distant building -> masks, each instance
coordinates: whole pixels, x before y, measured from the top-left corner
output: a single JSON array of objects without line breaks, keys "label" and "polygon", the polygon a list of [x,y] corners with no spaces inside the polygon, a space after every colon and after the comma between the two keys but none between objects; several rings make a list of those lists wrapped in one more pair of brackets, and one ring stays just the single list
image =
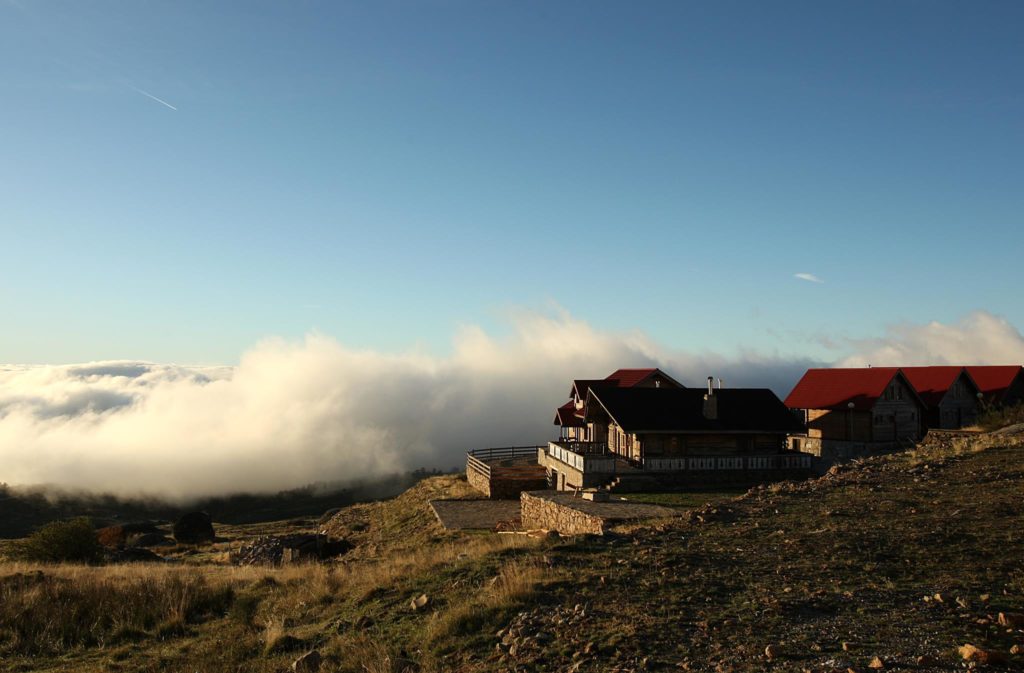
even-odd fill
[{"label": "distant building", "polygon": [[807,437],[794,439],[794,447],[819,455],[844,457],[869,449],[886,447],[914,441],[921,437],[926,406],[901,370],[894,367],[870,367],[862,368],[809,369],[784,401],[807,426]]},{"label": "distant building", "polygon": [[956,429],[971,425],[976,422],[980,407],[979,388],[965,368],[958,366],[924,366],[922,367],[902,367],[901,370],[912,385],[926,407],[924,420],[926,428],[945,429]]},{"label": "distant building", "polygon": [[1024,368],[1018,365],[1008,366],[966,366],[967,371],[982,393],[982,404],[984,408],[996,406],[1011,406],[1024,403]]}]

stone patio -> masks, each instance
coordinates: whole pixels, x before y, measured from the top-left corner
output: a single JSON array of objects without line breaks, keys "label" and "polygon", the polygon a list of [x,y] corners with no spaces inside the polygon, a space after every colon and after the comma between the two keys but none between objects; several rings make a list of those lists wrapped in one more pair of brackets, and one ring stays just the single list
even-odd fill
[{"label": "stone patio", "polygon": [[520,518],[520,500],[489,500],[481,499],[479,500],[433,500],[429,504],[435,515],[443,527],[448,530],[493,530],[498,521],[504,521]]}]

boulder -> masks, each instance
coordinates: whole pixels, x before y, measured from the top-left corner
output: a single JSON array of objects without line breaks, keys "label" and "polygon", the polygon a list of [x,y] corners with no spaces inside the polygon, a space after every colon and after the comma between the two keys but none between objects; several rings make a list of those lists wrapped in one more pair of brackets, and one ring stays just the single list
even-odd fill
[{"label": "boulder", "polygon": [[210,542],[214,541],[215,534],[210,515],[205,512],[189,512],[180,517],[173,527],[173,535],[175,540],[181,543],[192,544]]}]

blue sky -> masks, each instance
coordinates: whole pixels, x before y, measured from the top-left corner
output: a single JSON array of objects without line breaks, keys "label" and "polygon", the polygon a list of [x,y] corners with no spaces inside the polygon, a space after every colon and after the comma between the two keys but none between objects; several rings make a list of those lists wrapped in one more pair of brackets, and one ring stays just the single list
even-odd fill
[{"label": "blue sky", "polygon": [[[973,310],[990,310],[1021,327],[1024,182],[1024,4],[1008,2],[605,3],[597,2],[40,2],[0,0],[0,315],[0,362],[65,362],[112,358],[229,363],[260,337],[322,331],[358,348],[446,352],[457,325],[470,323],[501,331],[506,310],[558,305],[602,330],[639,330],[672,347],[733,353],[745,349],[828,358],[819,337],[870,337],[897,322],[953,321]],[[800,271],[817,275],[823,284],[793,278]]]}]

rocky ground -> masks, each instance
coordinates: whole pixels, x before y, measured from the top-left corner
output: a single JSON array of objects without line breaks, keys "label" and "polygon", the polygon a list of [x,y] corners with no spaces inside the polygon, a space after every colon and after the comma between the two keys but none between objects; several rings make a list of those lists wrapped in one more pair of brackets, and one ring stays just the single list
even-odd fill
[{"label": "rocky ground", "polygon": [[[392,501],[344,508],[322,519],[295,520],[261,528],[218,527],[214,544],[174,547],[173,563],[159,564],[159,571],[122,568],[0,568],[0,670],[139,671],[178,670],[276,672],[290,670],[359,672],[610,671],[897,671],[1024,670],[1024,436],[1017,432],[939,437],[911,452],[876,457],[837,467],[821,479],[757,488],[738,496],[732,494],[675,519],[624,525],[605,537],[568,537],[444,532],[426,505],[431,499],[472,496],[458,476],[429,478]],[[355,546],[326,562],[284,566],[229,566],[240,548],[257,560],[285,552],[283,539],[319,531]],[[66,622],[78,613],[92,615],[88,624]],[[115,614],[88,609],[108,600]]]}]

